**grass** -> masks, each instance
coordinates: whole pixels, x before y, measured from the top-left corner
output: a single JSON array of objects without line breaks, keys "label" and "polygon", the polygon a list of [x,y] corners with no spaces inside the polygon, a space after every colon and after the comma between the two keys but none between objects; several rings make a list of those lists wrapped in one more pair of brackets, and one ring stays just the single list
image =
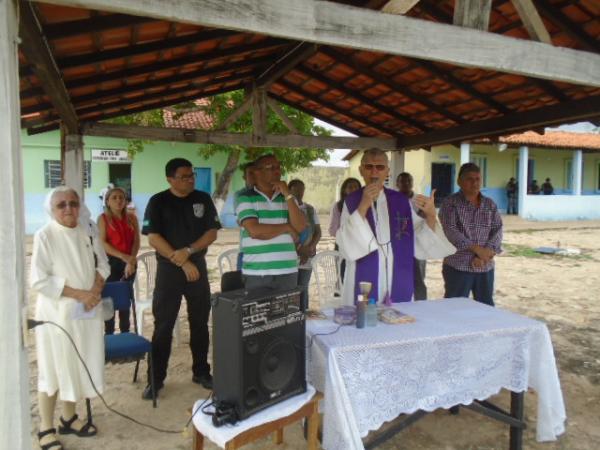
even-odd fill
[{"label": "grass", "polygon": [[569,256],[556,254],[552,255],[542,254],[537,252],[532,248],[524,245],[504,243],[502,246],[504,251],[504,256],[517,256],[529,258],[556,258],[561,259],[565,258],[569,260],[578,261],[591,261],[595,260],[591,255],[583,253],[578,255],[571,255]]}]

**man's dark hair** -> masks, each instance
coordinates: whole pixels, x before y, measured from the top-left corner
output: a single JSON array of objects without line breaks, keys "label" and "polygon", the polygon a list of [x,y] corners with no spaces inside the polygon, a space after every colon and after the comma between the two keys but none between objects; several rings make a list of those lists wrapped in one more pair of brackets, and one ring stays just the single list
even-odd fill
[{"label": "man's dark hair", "polygon": [[250,161],[240,165],[240,170],[244,173],[249,169],[254,168],[256,161]]},{"label": "man's dark hair", "polygon": [[479,167],[474,163],[470,162],[462,165],[459,170],[458,178],[460,179],[462,178],[464,174],[472,172],[480,173],[481,172]]},{"label": "man's dark hair", "polygon": [[304,186],[304,182],[302,180],[298,179],[293,179],[288,183],[288,187],[290,190],[293,186],[300,185]]},{"label": "man's dark hair", "polygon": [[174,158],[167,162],[165,167],[165,171],[166,177],[174,177],[176,172],[178,168],[183,167],[193,167],[191,162],[189,160],[182,158]]},{"label": "man's dark hair", "polygon": [[413,178],[413,177],[410,173],[406,172],[403,172],[399,174],[396,179],[397,183],[400,179],[404,178],[407,178],[412,180]]}]

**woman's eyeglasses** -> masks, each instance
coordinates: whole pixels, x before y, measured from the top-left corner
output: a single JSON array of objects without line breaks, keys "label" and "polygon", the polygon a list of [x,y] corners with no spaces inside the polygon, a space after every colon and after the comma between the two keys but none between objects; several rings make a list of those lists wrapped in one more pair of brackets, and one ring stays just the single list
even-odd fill
[{"label": "woman's eyeglasses", "polygon": [[73,209],[78,208],[79,208],[80,204],[79,202],[75,201],[71,201],[67,202],[65,201],[61,201],[55,205],[55,208],[62,210],[66,208],[68,206]]},{"label": "woman's eyeglasses", "polygon": [[382,164],[372,164],[366,163],[368,164],[363,164],[363,167],[367,170],[371,171],[374,169],[376,169],[378,171],[382,171],[386,169],[387,167],[386,165]]}]

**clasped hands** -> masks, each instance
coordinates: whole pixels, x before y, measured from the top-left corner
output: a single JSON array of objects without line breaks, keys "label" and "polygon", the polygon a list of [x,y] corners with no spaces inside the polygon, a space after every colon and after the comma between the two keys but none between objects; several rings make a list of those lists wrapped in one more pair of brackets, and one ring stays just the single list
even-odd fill
[{"label": "clasped hands", "polygon": [[494,250],[490,248],[484,247],[478,245],[474,245],[471,250],[475,255],[470,263],[473,268],[484,268],[494,258],[495,254]]},{"label": "clasped hands", "polygon": [[196,281],[200,278],[200,273],[196,265],[192,263],[189,259],[190,254],[186,248],[181,248],[173,251],[169,257],[170,261],[174,264],[181,268],[184,272],[186,276],[187,281],[191,282]]}]

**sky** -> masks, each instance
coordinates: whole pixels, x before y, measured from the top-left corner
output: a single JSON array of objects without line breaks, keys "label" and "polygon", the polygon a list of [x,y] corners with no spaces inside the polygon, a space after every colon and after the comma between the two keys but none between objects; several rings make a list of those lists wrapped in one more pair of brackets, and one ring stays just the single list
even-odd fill
[{"label": "sky", "polygon": [[[313,163],[313,165],[318,166],[327,166],[344,167],[348,167],[348,162],[341,159],[348,153],[350,149],[334,149],[330,151],[330,160],[327,162],[322,160],[318,160]],[[349,136],[354,137],[354,135],[331,125],[318,119],[315,119],[315,124],[331,130],[333,136]]]}]

